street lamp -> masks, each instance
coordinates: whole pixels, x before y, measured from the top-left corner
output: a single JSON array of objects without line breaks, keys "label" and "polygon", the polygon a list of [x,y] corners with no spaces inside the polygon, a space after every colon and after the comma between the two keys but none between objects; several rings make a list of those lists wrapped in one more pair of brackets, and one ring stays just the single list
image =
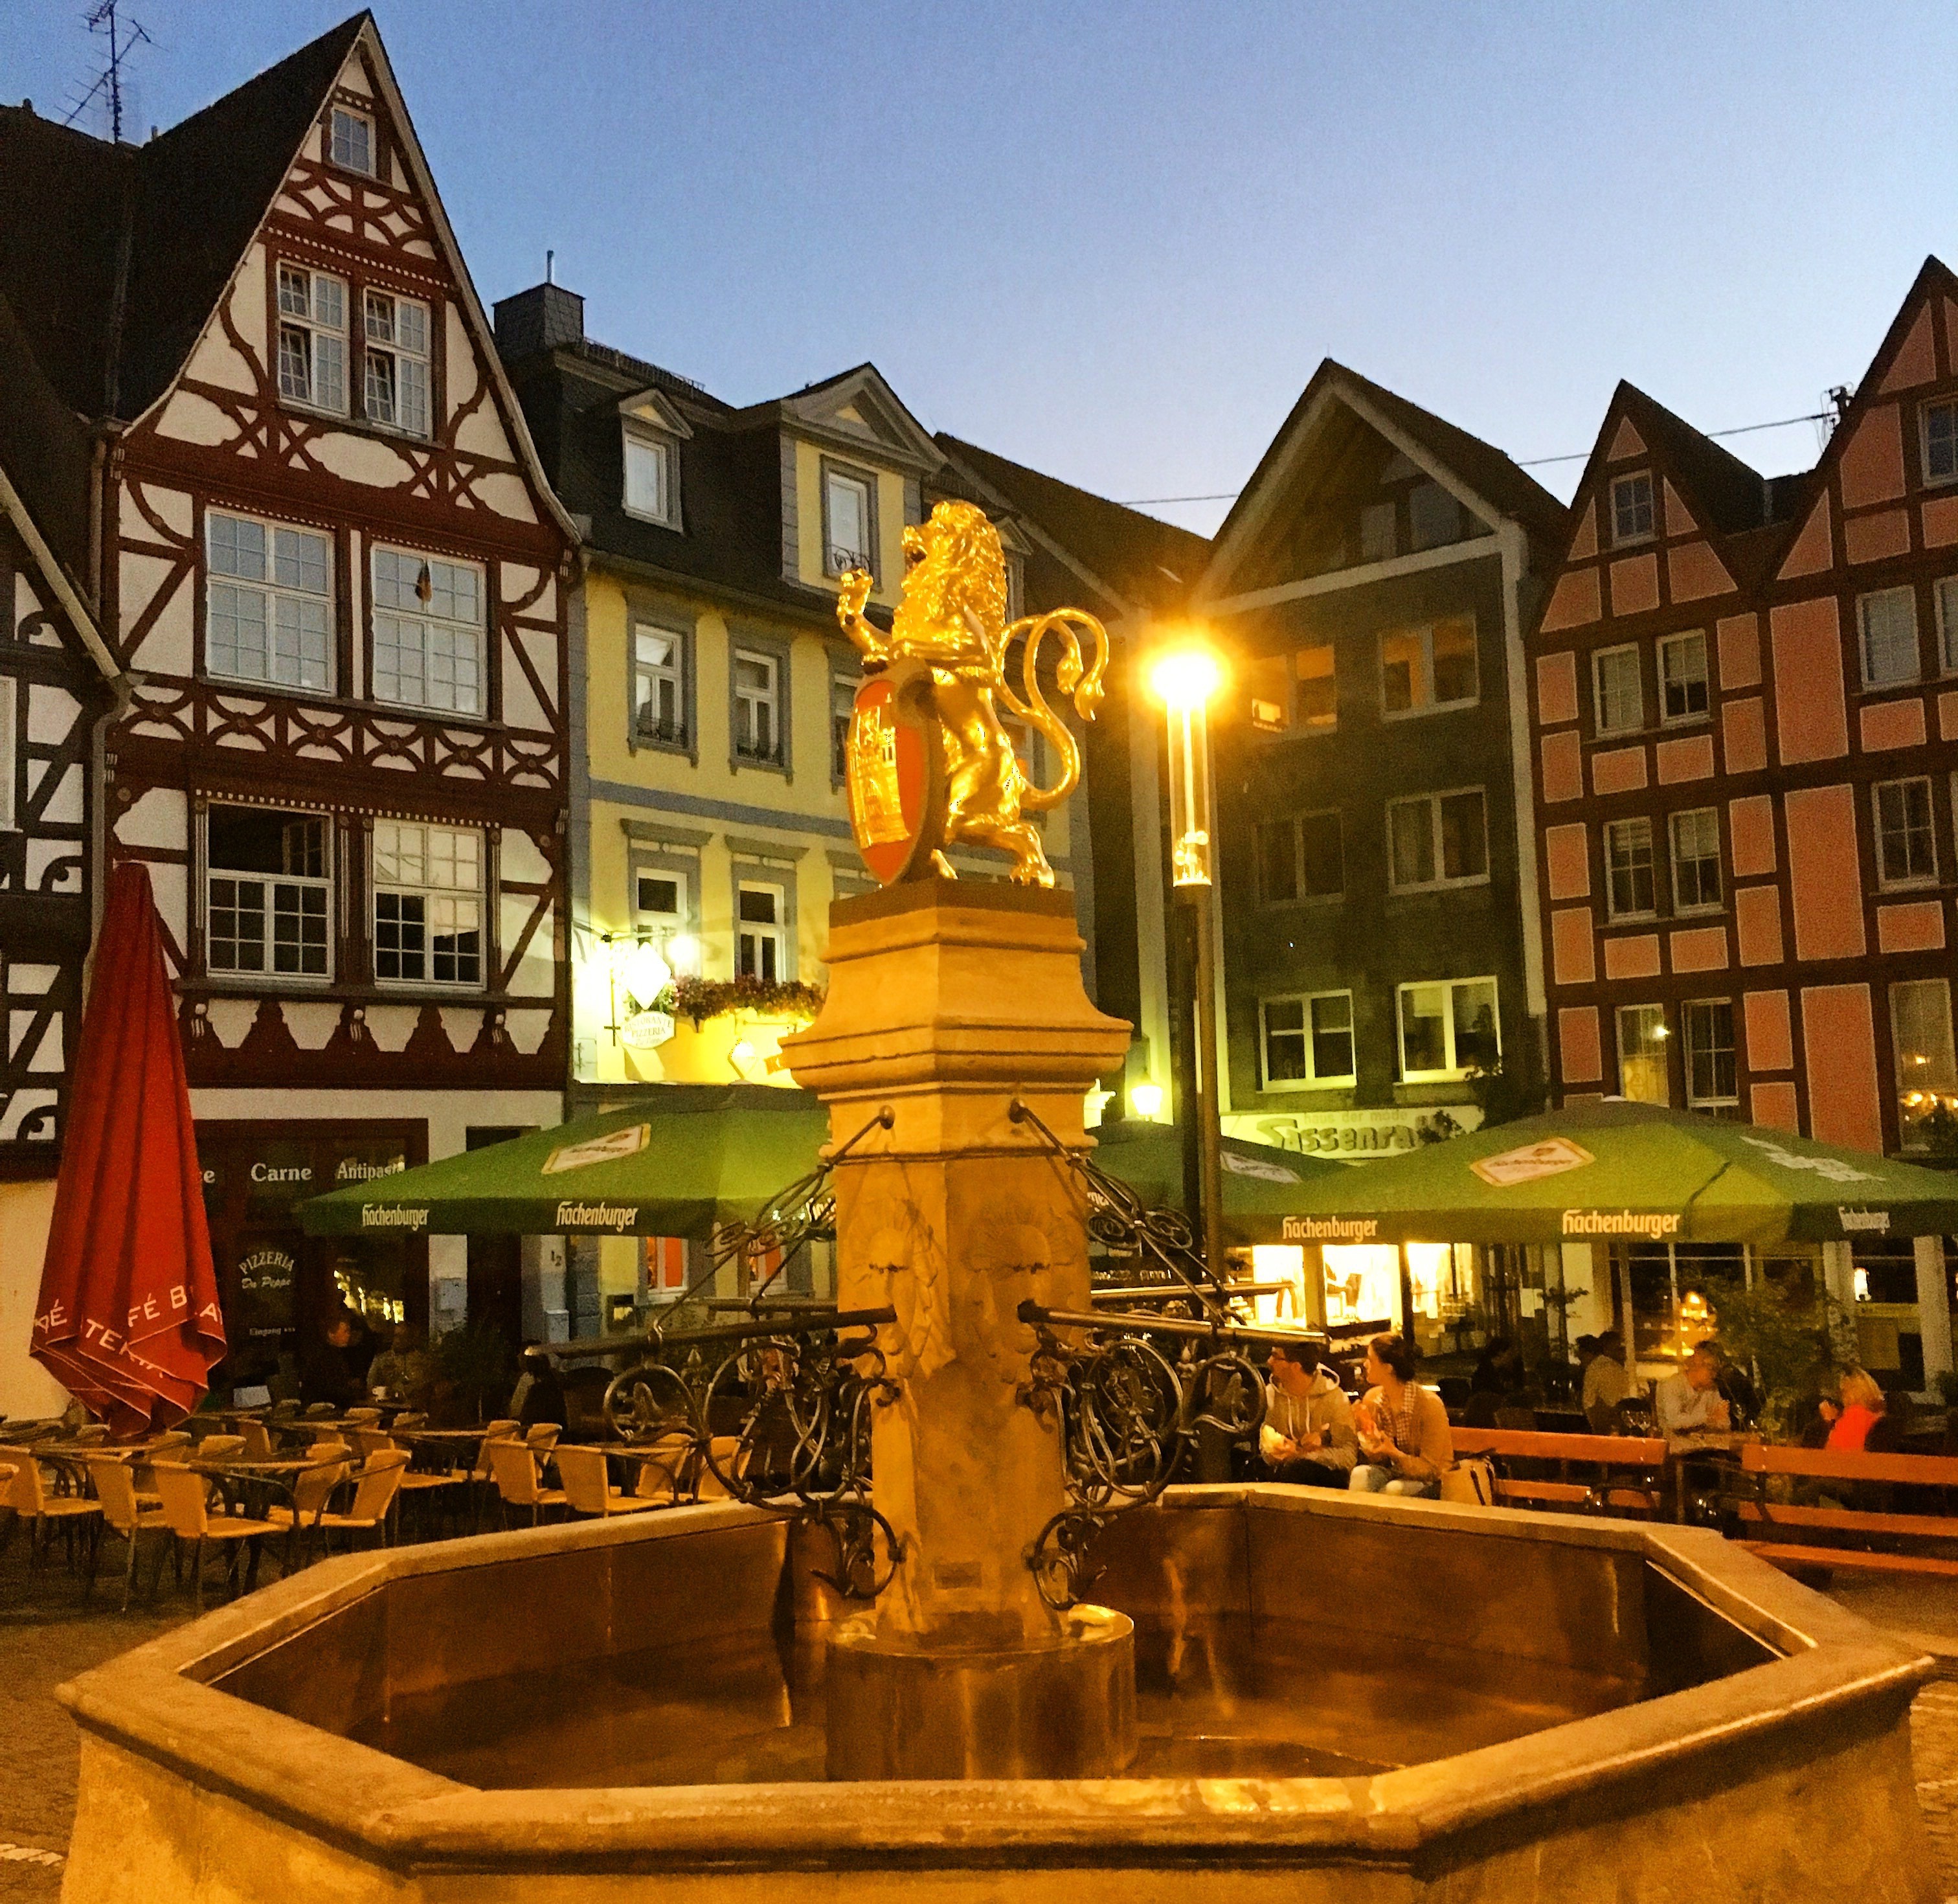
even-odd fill
[{"label": "street lamp", "polygon": [[1149,668],[1150,684],[1166,708],[1173,884],[1193,906],[1196,915],[1200,1195],[1204,1253],[1212,1274],[1221,1280],[1225,1272],[1221,1217],[1221,1133],[1215,998],[1217,948],[1212,889],[1214,879],[1214,834],[1208,706],[1225,681],[1223,665],[1215,651],[1193,636],[1163,650]]}]

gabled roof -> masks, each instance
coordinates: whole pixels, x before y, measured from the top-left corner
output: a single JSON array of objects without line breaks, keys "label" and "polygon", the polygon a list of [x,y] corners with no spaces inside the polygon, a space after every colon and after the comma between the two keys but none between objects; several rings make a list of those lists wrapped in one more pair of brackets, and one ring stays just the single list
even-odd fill
[{"label": "gabled roof", "polygon": [[1506,453],[1329,357],[1321,363],[1272,440],[1216,533],[1212,567],[1219,570],[1240,555],[1243,546],[1269,507],[1272,491],[1288,480],[1329,405],[1342,401],[1370,421],[1377,418],[1413,446],[1418,458],[1447,472],[1497,517],[1516,521],[1531,535],[1553,541],[1563,533],[1564,506]]},{"label": "gabled roof", "polygon": [[1211,545],[1206,539],[940,431],[935,440],[954,468],[976,484],[982,503],[989,490],[1057,547],[1057,553],[1085,580],[1102,587],[1133,609],[1168,610],[1183,605],[1207,563]]},{"label": "gabled roof", "polygon": [[1618,415],[1629,416],[1645,443],[1672,476],[1687,501],[1701,512],[1708,531],[1722,535],[1737,535],[1763,526],[1769,521],[1769,490],[1765,478],[1730,452],[1630,383],[1621,381],[1608,414],[1608,426]]},{"label": "gabled roof", "polygon": [[363,11],[145,144],[112,144],[42,120],[27,108],[0,108],[0,296],[11,303],[45,382],[78,417],[124,423],[138,418],[167,392],[226,291],[351,52],[365,39],[382,100],[395,117],[404,163],[423,201],[520,459],[529,460],[543,503],[568,535],[573,532],[544,481],[470,278],[369,12]]}]

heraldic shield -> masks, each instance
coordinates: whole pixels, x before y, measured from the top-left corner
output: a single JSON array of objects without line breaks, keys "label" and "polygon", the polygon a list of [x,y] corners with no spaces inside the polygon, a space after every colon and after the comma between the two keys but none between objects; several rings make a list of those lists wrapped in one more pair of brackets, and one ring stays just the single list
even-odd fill
[{"label": "heraldic shield", "polygon": [[853,836],[868,869],[882,886],[932,872],[932,855],[942,844],[945,807],[943,756],[929,668],[901,662],[867,679],[855,697],[848,738],[847,779]]}]

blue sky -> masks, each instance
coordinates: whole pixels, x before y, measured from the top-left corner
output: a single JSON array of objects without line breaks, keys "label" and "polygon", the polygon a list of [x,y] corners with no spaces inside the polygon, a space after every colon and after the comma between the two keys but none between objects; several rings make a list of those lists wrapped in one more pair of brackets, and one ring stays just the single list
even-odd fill
[{"label": "blue sky", "polygon": [[[1330,354],[1522,458],[1586,450],[1620,376],[1709,430],[1800,414],[1861,373],[1926,252],[1958,261],[1953,227],[1958,8],[1935,5],[709,5],[707,0],[382,0],[376,16],[485,301],[536,281],[552,246],[560,281],[585,294],[590,334],[694,377],[733,401],[759,400],[873,358],[920,419],[1124,500],[1231,490],[1244,479],[1320,357]],[[125,0],[157,43],[134,56],[128,125],[171,123],[345,16],[344,5],[290,0]],[[12,0],[0,13],[0,94],[58,116],[93,70],[83,0]],[[1805,467],[1817,438],[1808,424],[1730,444],[1765,471]],[[1156,512],[1207,530],[1228,505],[1209,501]],[[1567,493],[1576,462],[1536,472]]]}]

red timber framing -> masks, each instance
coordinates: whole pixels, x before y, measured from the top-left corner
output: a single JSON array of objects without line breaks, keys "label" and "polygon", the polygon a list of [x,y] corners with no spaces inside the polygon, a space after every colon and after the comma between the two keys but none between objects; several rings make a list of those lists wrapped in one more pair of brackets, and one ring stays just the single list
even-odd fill
[{"label": "red timber framing", "polygon": [[1921,1146],[1924,1115],[1958,1091],[1951,1046],[1952,903],[1958,887],[1953,776],[1958,770],[1958,278],[1928,260],[1813,471],[1768,483],[1628,385],[1616,394],[1571,510],[1565,555],[1529,646],[1554,1074],[1562,1097],[1656,1093],[1858,1147],[1894,1152]]},{"label": "red timber framing", "polygon": [[[370,19],[362,24],[217,306],[164,393],[115,439],[103,465],[106,620],[135,693],[109,743],[110,854],[150,864],[181,990],[193,1086],[560,1090],[566,1065],[567,592],[574,535],[542,477]],[[335,157],[336,119],[366,128],[364,148]]]}]

